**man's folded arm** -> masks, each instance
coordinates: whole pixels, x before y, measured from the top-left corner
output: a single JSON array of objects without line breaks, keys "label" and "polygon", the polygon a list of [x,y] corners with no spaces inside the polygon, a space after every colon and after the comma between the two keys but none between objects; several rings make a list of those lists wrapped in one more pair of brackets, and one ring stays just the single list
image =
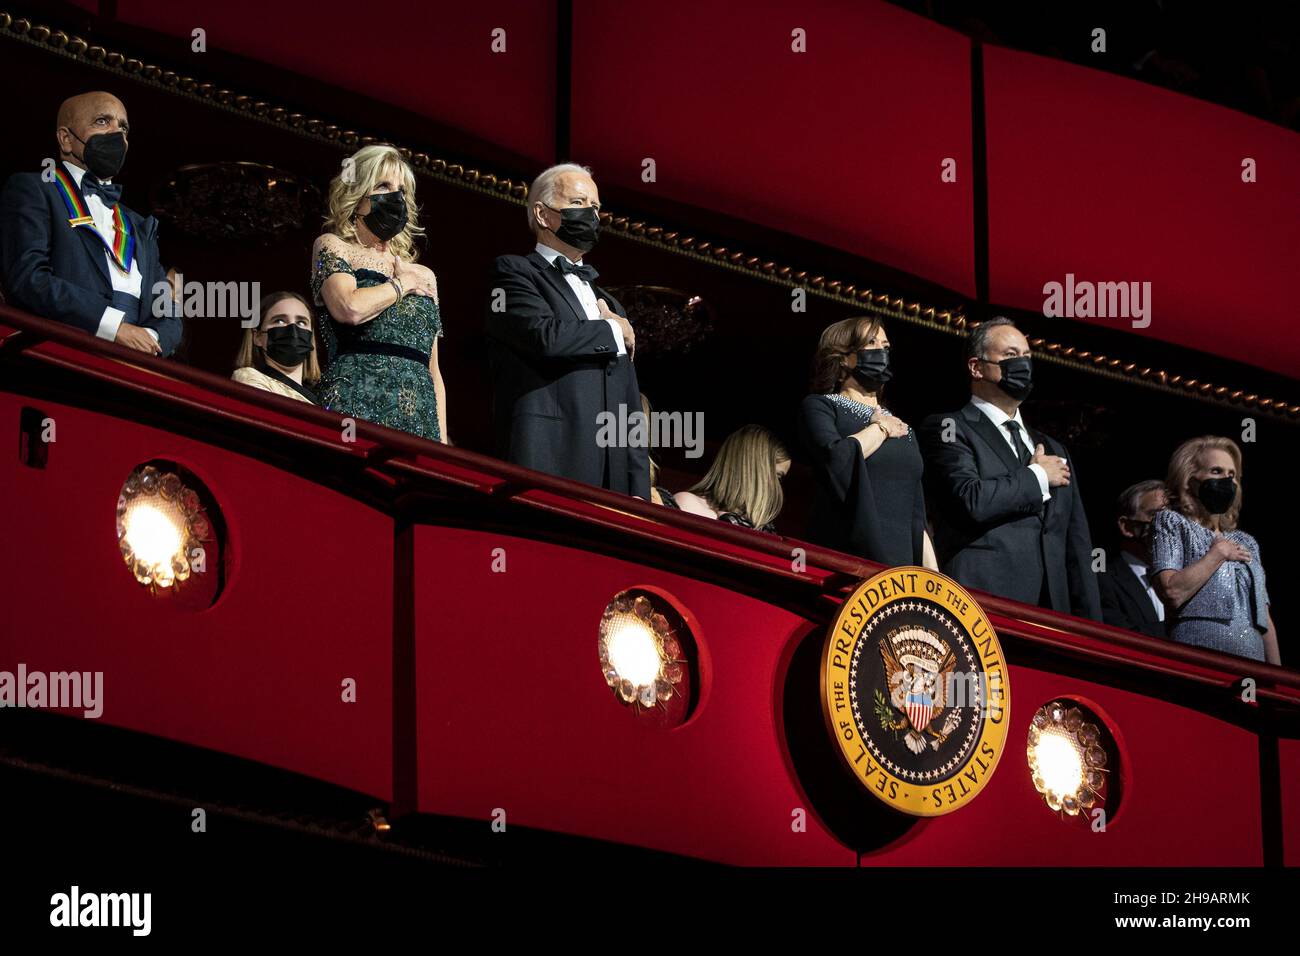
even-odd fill
[{"label": "man's folded arm", "polygon": [[179,345],[183,332],[183,325],[180,308],[173,297],[173,290],[170,282],[159,282],[155,290],[142,290],[142,294],[148,294],[148,308],[144,317],[137,323],[151,333],[159,344],[163,357],[170,356]]}]

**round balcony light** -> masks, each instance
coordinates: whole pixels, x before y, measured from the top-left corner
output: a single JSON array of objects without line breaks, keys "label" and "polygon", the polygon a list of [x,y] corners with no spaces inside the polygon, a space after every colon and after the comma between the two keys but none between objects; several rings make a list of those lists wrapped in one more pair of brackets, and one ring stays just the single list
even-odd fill
[{"label": "round balcony light", "polygon": [[626,591],[616,595],[606,608],[600,623],[598,649],[599,662],[607,684],[624,703],[635,708],[648,709],[665,706],[683,691],[687,662],[680,637],[664,608],[655,607],[661,599],[646,592]]},{"label": "round balcony light", "polygon": [[1111,744],[1109,736],[1101,728],[1100,721],[1080,705],[1070,701],[1053,701],[1039,708],[1032,718],[1028,734],[1027,758],[1033,784],[1050,810],[1069,816],[1076,816],[1106,802],[1109,765],[1115,763],[1107,749]]},{"label": "round balcony light", "polygon": [[138,583],[151,589],[172,588],[189,578],[193,569],[191,562],[211,537],[211,527],[197,492],[187,486],[176,473],[145,465],[133,471],[124,484],[117,502],[116,517],[117,537],[122,558]]}]

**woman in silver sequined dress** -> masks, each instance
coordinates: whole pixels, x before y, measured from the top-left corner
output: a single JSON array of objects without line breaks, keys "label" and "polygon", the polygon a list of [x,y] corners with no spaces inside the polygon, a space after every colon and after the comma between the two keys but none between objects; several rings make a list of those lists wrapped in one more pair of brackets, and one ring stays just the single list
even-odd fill
[{"label": "woman in silver sequined dress", "polygon": [[1269,611],[1269,602],[1259,548],[1254,538],[1237,527],[1242,498],[1240,480],[1242,465],[1241,449],[1230,438],[1206,436],[1184,442],[1172,455],[1168,473],[1169,507],[1157,514],[1152,527],[1152,566],[1155,588],[1166,605],[1170,636],[1174,641],[1280,665],[1277,636]]}]

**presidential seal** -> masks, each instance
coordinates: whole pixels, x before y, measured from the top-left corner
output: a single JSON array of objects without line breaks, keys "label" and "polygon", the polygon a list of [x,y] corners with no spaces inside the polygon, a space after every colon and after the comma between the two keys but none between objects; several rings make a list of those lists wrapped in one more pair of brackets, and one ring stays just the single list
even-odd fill
[{"label": "presidential seal", "polygon": [[913,566],[887,570],[861,583],[845,602],[825,641],[820,685],[827,725],[848,768],[864,787],[891,806],[915,816],[936,816],[955,811],[977,795],[994,771],[1004,748],[1010,711],[1010,692],[1006,665],[996,633],[978,604],[955,582],[941,574]]}]

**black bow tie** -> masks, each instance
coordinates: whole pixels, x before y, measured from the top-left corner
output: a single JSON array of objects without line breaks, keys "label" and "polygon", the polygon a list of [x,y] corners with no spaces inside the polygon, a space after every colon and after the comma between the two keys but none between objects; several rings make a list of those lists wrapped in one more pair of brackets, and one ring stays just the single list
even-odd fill
[{"label": "black bow tie", "polygon": [[589,283],[593,283],[600,273],[591,266],[574,264],[565,255],[559,255],[553,261],[554,267],[566,275],[573,274]]},{"label": "black bow tie", "polygon": [[85,196],[98,195],[107,206],[112,207],[119,202],[122,192],[122,186],[118,184],[104,183],[88,172],[82,179],[81,188]]}]

